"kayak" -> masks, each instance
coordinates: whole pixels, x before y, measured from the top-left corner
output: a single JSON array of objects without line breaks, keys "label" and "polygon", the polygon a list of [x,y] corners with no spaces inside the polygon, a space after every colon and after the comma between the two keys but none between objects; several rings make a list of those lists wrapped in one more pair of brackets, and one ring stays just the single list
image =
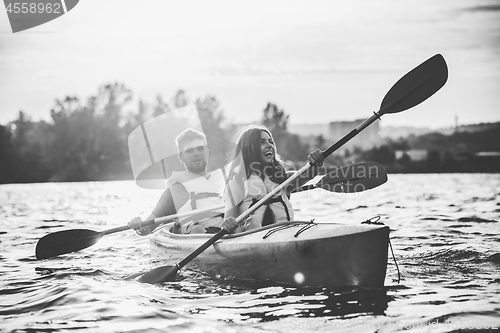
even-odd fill
[{"label": "kayak", "polygon": [[[226,235],[189,263],[190,267],[204,272],[212,276],[225,278],[264,281],[280,284],[304,287],[330,287],[353,286],[368,288],[378,288],[384,286],[387,265],[389,236],[389,227],[383,225],[326,223],[306,221],[292,221],[279,223],[241,233]],[[152,258],[166,265],[174,265],[200,246],[213,235],[209,234],[175,234],[170,231],[172,224],[167,224],[150,234],[150,245]]]}]

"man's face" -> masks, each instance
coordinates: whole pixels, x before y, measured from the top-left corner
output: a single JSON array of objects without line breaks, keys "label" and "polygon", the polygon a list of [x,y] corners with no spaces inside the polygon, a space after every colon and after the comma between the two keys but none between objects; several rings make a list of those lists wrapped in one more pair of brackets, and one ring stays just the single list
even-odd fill
[{"label": "man's face", "polygon": [[206,172],[207,165],[208,161],[209,151],[204,140],[200,139],[194,139],[196,140],[189,141],[184,144],[183,151],[179,153],[179,158],[185,166],[188,171],[195,173],[202,173]]}]

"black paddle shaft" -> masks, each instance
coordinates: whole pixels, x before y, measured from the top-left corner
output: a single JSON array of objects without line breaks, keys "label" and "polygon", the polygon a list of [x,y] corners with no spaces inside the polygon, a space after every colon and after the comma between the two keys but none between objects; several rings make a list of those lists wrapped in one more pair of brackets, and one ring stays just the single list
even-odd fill
[{"label": "black paddle shaft", "polygon": [[218,240],[228,233],[225,229],[222,229],[214,235],[198,248],[178,263],[177,264],[177,265],[179,269],[185,266],[186,265],[209,247],[215,243]]},{"label": "black paddle shaft", "polygon": [[176,280],[177,272],[185,266],[195,258],[218,240],[228,233],[225,229],[223,229],[209,239],[203,244],[174,266],[161,266],[154,269],[143,274],[138,280],[139,282],[153,284],[165,282],[171,282]]},{"label": "black paddle shaft", "polygon": [[362,123],[355,128],[349,133],[341,139],[334,144],[332,145],[322,153],[324,158],[328,157],[330,155],[335,151],[341,147],[367,127],[377,119],[381,119],[379,113],[375,112],[371,117],[367,119]]}]

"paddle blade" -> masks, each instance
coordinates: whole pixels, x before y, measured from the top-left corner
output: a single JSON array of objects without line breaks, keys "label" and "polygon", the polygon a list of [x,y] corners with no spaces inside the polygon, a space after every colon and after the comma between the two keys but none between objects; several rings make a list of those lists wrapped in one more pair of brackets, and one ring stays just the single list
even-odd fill
[{"label": "paddle blade", "polygon": [[84,249],[93,245],[101,239],[104,233],[85,229],[73,229],[71,230],[65,230],[49,234],[41,238],[36,245],[35,253],[38,260],[50,258],[60,255],[78,251]]},{"label": "paddle blade", "polygon": [[341,193],[356,193],[368,190],[384,184],[388,179],[387,174],[380,164],[373,162],[367,162],[335,169],[324,176],[316,186],[332,192]]},{"label": "paddle blade", "polygon": [[178,266],[162,266],[154,269],[142,275],[137,281],[144,283],[155,284],[165,282],[172,282],[176,280],[177,273],[179,269]]},{"label": "paddle blade", "polygon": [[384,98],[381,104],[379,115],[390,113],[397,113],[406,110],[415,106],[426,100],[436,92],[446,83],[448,76],[448,70],[446,62],[442,55],[436,54],[409,72],[393,85]]}]

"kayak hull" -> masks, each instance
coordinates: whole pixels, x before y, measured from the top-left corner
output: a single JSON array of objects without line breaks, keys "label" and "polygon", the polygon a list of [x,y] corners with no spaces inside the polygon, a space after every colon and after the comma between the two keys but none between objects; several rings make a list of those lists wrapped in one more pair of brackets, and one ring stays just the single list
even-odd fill
[{"label": "kayak hull", "polygon": [[[389,237],[389,230],[387,226],[337,224],[333,223],[316,223],[296,221],[281,223],[239,234],[225,236],[193,260],[188,266],[204,271],[212,276],[250,280],[270,281],[275,283],[305,287],[323,287],[356,286],[368,288],[383,287],[386,273]],[[213,235],[188,235],[172,234],[168,225],[150,235],[151,256],[165,265],[175,265],[211,237]]]}]

